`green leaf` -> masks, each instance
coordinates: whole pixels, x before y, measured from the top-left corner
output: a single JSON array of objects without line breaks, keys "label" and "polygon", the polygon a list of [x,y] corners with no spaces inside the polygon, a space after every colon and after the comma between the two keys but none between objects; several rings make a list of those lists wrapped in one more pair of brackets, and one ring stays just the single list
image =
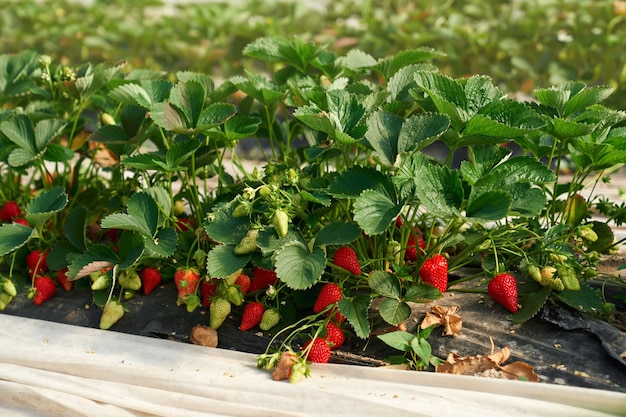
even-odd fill
[{"label": "green leaf", "polygon": [[42,157],[45,161],[62,163],[69,161],[74,157],[74,153],[71,149],[61,145],[57,144],[48,144],[45,148],[45,150]]},{"label": "green leaf", "polygon": [[460,210],[464,197],[464,192],[461,180],[458,176],[458,171],[449,169],[448,167],[431,165],[426,158],[427,157],[417,153],[413,159],[415,163],[414,167],[415,171],[414,176],[414,188],[419,200],[429,212],[433,215],[447,218],[460,215]]},{"label": "green leaf", "polygon": [[197,124],[195,127],[196,131],[205,131],[214,127],[225,123],[236,114],[236,109],[232,104],[226,103],[213,103],[203,110],[199,117]]},{"label": "green leaf", "polygon": [[439,57],[445,56],[444,53],[428,47],[420,47],[420,48],[409,50],[404,50],[397,53],[394,56],[382,59],[375,65],[371,68],[381,74],[387,81],[401,69],[410,65],[424,62]]},{"label": "green leaf", "polygon": [[368,316],[368,312],[371,302],[371,296],[368,294],[363,294],[355,297],[352,300],[344,298],[338,302],[338,306],[341,313],[354,328],[356,336],[362,339],[368,338],[370,331]]},{"label": "green leaf", "polygon": [[[109,97],[126,105],[135,105],[148,110],[153,104],[153,100],[149,93],[141,86],[131,83],[118,86],[109,92]],[[169,84],[169,88],[167,88],[167,92],[169,95],[169,89],[171,88],[171,84],[162,81],[154,81],[162,86]]]},{"label": "green leaf", "polygon": [[[434,71],[415,71],[414,79],[418,87],[428,95],[439,112],[445,114],[450,118],[451,124],[457,131],[461,131],[469,118],[467,97],[463,87],[460,83],[448,76]],[[419,100],[421,98],[415,97]]]},{"label": "green leaf", "polygon": [[125,231],[121,236],[117,244],[119,249],[118,254],[120,254],[120,259],[118,266],[123,269],[129,268],[139,260],[145,251],[145,245],[144,238],[141,234],[131,231]]},{"label": "green leaf", "polygon": [[354,219],[368,236],[373,236],[384,232],[391,223],[397,217],[403,207],[392,200],[386,195],[376,190],[364,190],[356,200],[354,206]]},{"label": "green leaf", "polygon": [[396,331],[376,336],[389,346],[397,350],[405,352],[412,352],[412,342],[415,336],[414,334],[408,332],[402,331]]},{"label": "green leaf", "polygon": [[184,115],[184,127],[192,129],[196,128],[205,103],[206,91],[203,84],[194,80],[188,81],[181,81],[174,86],[170,92],[170,104],[177,108],[179,114]]},{"label": "green leaf", "polygon": [[546,286],[535,292],[529,292],[522,295],[520,301],[521,307],[516,313],[512,315],[512,324],[518,324],[523,323],[535,316],[544,305],[552,291],[550,287]]},{"label": "green leaf", "polygon": [[219,243],[237,245],[246,234],[250,228],[250,220],[246,217],[240,217],[236,218],[232,216],[232,204],[220,207],[212,213],[212,219],[208,224],[205,229],[208,236],[213,240]]},{"label": "green leaf", "polygon": [[165,159],[168,168],[167,171],[174,172],[181,169],[181,164],[191,157],[200,146],[202,142],[192,139],[183,140],[175,142],[167,151]]},{"label": "green leaf", "polygon": [[101,244],[97,244],[88,248],[88,250],[82,254],[72,259],[71,263],[68,266],[68,277],[73,280],[79,279],[93,272],[97,272],[105,268],[114,266],[119,263],[120,260],[117,254],[109,247]]},{"label": "green leaf", "polygon": [[463,79],[465,94],[467,99],[468,107],[467,107],[470,115],[474,114],[490,104],[502,99],[505,95],[498,87],[494,86],[492,80],[489,76],[481,75],[474,75],[464,80]]},{"label": "green leaf", "polygon": [[244,267],[250,261],[250,255],[235,255],[233,251],[234,245],[221,244],[210,250],[207,256],[206,265],[207,272],[210,276],[220,278],[228,277]]},{"label": "green leaf", "polygon": [[398,138],[403,122],[402,118],[393,114],[381,111],[372,114],[367,120],[367,132],[365,138],[369,144],[376,153],[383,164],[390,165],[394,165],[398,151]]},{"label": "green leaf", "polygon": [[158,224],[161,225],[165,216],[169,216],[172,211],[172,202],[171,197],[169,193],[164,187],[160,186],[155,186],[147,188],[142,191],[147,194],[155,201],[157,206],[159,210],[159,219]]},{"label": "green leaf", "polygon": [[246,71],[247,78],[236,76],[231,78],[232,83],[239,89],[247,95],[255,99],[265,106],[269,106],[280,100],[284,97],[284,93],[280,91],[276,85],[259,75]]},{"label": "green leaf", "polygon": [[398,152],[410,152],[423,149],[431,144],[449,128],[450,124],[450,119],[445,115],[433,113],[420,113],[411,116],[404,120],[397,139],[397,148]]},{"label": "green leaf", "polygon": [[303,201],[315,203],[323,205],[325,207],[330,207],[332,202],[330,197],[326,193],[319,191],[315,191],[312,193],[305,190],[301,190],[299,194]]},{"label": "green leaf", "polygon": [[138,218],[125,213],[114,213],[105,217],[101,222],[101,226],[106,229],[118,229],[134,231],[146,237],[151,237],[152,234],[150,229],[143,218]]},{"label": "green leaf", "polygon": [[36,234],[35,230],[33,228],[23,225],[15,223],[0,225],[0,256],[6,255],[18,249],[27,243],[30,238]]},{"label": "green leaf", "polygon": [[369,68],[374,66],[377,64],[377,60],[373,57],[365,52],[355,49],[351,49],[345,56],[341,58],[341,63],[347,68],[354,71],[365,68]]},{"label": "green leaf", "polygon": [[154,238],[144,237],[144,244],[147,256],[151,257],[166,258],[173,255],[177,246],[177,233],[171,228],[166,228],[158,231]]},{"label": "green leaf", "polygon": [[149,233],[144,235],[152,237],[156,231],[158,225],[159,213],[157,205],[154,199],[146,193],[142,192],[139,192],[132,195],[128,201],[127,206],[127,213],[134,218],[146,225],[147,229]]},{"label": "green leaf", "polygon": [[39,122],[35,127],[35,146],[37,151],[42,150],[53,139],[60,134],[65,124],[63,121],[56,119],[46,119]]},{"label": "green leaf", "polygon": [[396,275],[385,271],[373,271],[368,278],[368,284],[373,292],[383,297],[387,297],[399,300],[401,296],[401,283]]},{"label": "green leaf", "polygon": [[66,216],[63,226],[64,233],[67,239],[74,247],[80,251],[84,251],[87,247],[87,243],[86,234],[88,210],[82,206],[77,206]]},{"label": "green leaf", "polygon": [[351,222],[343,222],[337,221],[328,224],[321,229],[317,234],[315,241],[315,246],[340,245],[346,245],[357,239],[361,234],[361,230],[357,223]]},{"label": "green leaf", "polygon": [[467,123],[463,132],[464,136],[469,136],[473,135],[500,138],[513,138],[541,128],[547,123],[533,110],[525,104],[518,101],[507,99],[491,102],[477,112]]},{"label": "green leaf", "polygon": [[26,213],[25,217],[28,222],[33,228],[38,229],[42,227],[53,215],[65,208],[68,202],[68,197],[63,187],[54,187],[44,192],[34,199],[30,201],[26,208]]},{"label": "green leaf", "polygon": [[332,195],[339,198],[357,198],[364,190],[377,190],[384,194],[390,198],[395,198],[395,188],[388,175],[385,174],[373,168],[368,168],[355,165],[347,169],[333,179],[328,188],[328,192]]},{"label": "green leaf", "polygon": [[468,150],[470,160],[462,161],[460,168],[463,177],[470,185],[474,185],[480,178],[488,174],[495,166],[503,161],[511,154],[511,150],[505,147],[493,144],[494,145],[487,145],[470,147]]},{"label": "green leaf", "polygon": [[565,104],[562,109],[562,115],[566,117],[572,114],[580,111],[594,104],[599,103],[609,97],[615,91],[615,87],[605,86],[598,86],[596,87],[587,87],[572,96]]},{"label": "green leaf", "polygon": [[26,115],[20,114],[10,119],[5,121],[0,124],[0,131],[12,142],[21,148],[34,152],[37,150],[34,129],[31,120]]},{"label": "green leaf", "polygon": [[560,292],[555,292],[554,295],[557,299],[575,309],[582,312],[598,312],[602,311],[604,307],[604,303],[601,296],[598,291],[582,283],[580,290],[577,291],[565,289]]},{"label": "green leaf", "polygon": [[69,241],[65,240],[62,240],[53,245],[47,257],[47,263],[50,270],[57,271],[67,267],[68,262],[71,257],[79,255],[81,252],[73,245]]},{"label": "green leaf", "polygon": [[575,122],[559,118],[550,119],[552,124],[551,133],[558,138],[563,139],[571,138],[586,135],[592,132],[597,128],[597,124],[593,123]]},{"label": "green leaf", "polygon": [[394,299],[388,298],[382,301],[379,307],[379,313],[384,320],[391,325],[396,326],[404,322],[410,317],[411,313],[411,308],[406,302]]},{"label": "green leaf", "polygon": [[312,252],[304,245],[300,242],[294,241],[285,245],[281,250],[277,252],[275,259],[275,268],[277,275],[289,288],[299,290],[308,289],[318,282],[324,271],[326,260],[326,256],[325,252],[322,248],[318,247],[313,248]]},{"label": "green leaf", "polygon": [[466,210],[466,217],[473,221],[480,222],[497,221],[507,216],[511,206],[511,197],[505,192],[501,190],[491,190],[475,196],[474,194],[470,193]]},{"label": "green leaf", "polygon": [[227,139],[233,141],[253,136],[257,131],[262,121],[259,117],[243,115],[235,115],[228,119],[224,124],[225,133]]},{"label": "green leaf", "polygon": [[421,303],[436,300],[442,297],[442,293],[436,288],[431,285],[425,284],[415,284],[409,287],[404,297],[405,301]]}]

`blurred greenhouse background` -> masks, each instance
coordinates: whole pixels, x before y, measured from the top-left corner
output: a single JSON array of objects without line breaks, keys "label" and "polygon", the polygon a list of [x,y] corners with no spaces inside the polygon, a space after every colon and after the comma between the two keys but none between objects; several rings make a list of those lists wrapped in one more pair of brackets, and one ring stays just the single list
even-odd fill
[{"label": "blurred greenhouse background", "polygon": [[447,54],[435,62],[444,72],[456,78],[471,74],[487,74],[505,91],[525,94],[537,87],[545,87],[568,80],[581,80],[590,85],[609,84],[619,89],[605,104],[624,109],[626,93],[626,1],[588,0],[451,0],[429,1],[353,0],[238,0],[232,1],[160,0],[0,0],[0,54],[7,54],[29,49],[48,54],[65,65],[79,65],[87,61],[92,62],[127,60],[131,67],[168,71],[187,70],[209,73],[217,79],[237,74],[260,63],[242,55],[242,50],[249,42],[264,36],[298,36],[307,41],[328,45],[331,51],[342,54],[351,49],[359,49],[377,58],[388,56],[400,50],[429,46]]}]

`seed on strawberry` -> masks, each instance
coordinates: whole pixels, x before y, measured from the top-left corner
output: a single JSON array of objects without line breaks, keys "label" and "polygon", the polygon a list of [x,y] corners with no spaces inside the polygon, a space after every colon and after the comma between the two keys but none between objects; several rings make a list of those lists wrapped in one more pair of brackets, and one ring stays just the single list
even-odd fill
[{"label": "seed on strawberry", "polygon": [[0,221],[9,222],[19,216],[21,211],[18,204],[12,200],[8,200],[0,209]]},{"label": "seed on strawberry", "polygon": [[322,287],[314,305],[313,310],[316,314],[320,312],[330,305],[336,303],[343,298],[342,294],[341,289],[337,284],[333,283],[327,283]]},{"label": "seed on strawberry", "polygon": [[47,253],[40,250],[34,250],[27,255],[26,259],[26,263],[31,277],[33,277],[48,271],[47,260]]},{"label": "seed on strawberry", "polygon": [[65,268],[56,272],[56,279],[62,288],[63,287],[66,292],[70,292],[73,287],[74,281],[70,281],[67,276],[68,269],[66,268]]},{"label": "seed on strawberry", "polygon": [[253,292],[267,289],[270,285],[274,285],[277,280],[277,275],[275,271],[270,270],[262,268],[255,266],[253,270],[253,278],[252,276],[249,292]]},{"label": "seed on strawberry", "polygon": [[337,266],[342,268],[355,275],[361,275],[361,268],[355,251],[350,247],[345,246],[338,249],[335,253],[333,262]]},{"label": "seed on strawberry", "polygon": [[340,348],[344,344],[345,340],[345,336],[342,330],[337,326],[331,322],[328,322],[326,328],[326,334],[325,339],[330,347],[331,351]]},{"label": "seed on strawberry", "polygon": [[217,295],[218,280],[215,278],[204,277],[200,284],[201,304],[202,302],[203,307],[208,308],[211,304],[211,299]]},{"label": "seed on strawberry", "polygon": [[177,270],[174,274],[174,279],[178,292],[177,305],[185,304],[187,296],[195,294],[199,284],[200,279],[200,275],[198,271],[194,268],[184,267]]},{"label": "seed on strawberry", "polygon": [[249,292],[251,284],[251,280],[249,276],[244,274],[240,274],[235,281],[234,284],[235,285],[239,286],[241,291],[243,294],[247,294]]},{"label": "seed on strawberry", "polygon": [[512,313],[516,313],[518,310],[518,293],[517,282],[511,274],[507,273],[502,273],[492,278],[488,285],[488,293],[492,299],[503,306]]},{"label": "seed on strawberry", "polygon": [[267,331],[277,325],[280,321],[280,315],[277,309],[273,308],[268,309],[263,313],[261,321],[259,324],[259,328],[263,331]]},{"label": "seed on strawberry", "polygon": [[259,325],[261,321],[265,308],[263,304],[257,301],[253,301],[248,303],[244,308],[239,329],[243,331],[249,330]]},{"label": "seed on strawberry", "polygon": [[106,330],[110,328],[118,321],[124,316],[125,311],[123,305],[118,301],[114,300],[110,300],[105,304],[99,325],[99,329]]},{"label": "seed on strawberry", "polygon": [[223,323],[231,312],[231,303],[227,300],[223,298],[216,298],[211,302],[210,309],[209,327],[213,329],[218,329]]},{"label": "seed on strawberry", "polygon": [[331,351],[330,347],[325,339],[321,338],[316,338],[306,342],[303,347],[303,351],[306,352],[310,345],[310,350],[308,350],[308,354],[306,356],[307,360],[318,363],[327,363],[331,356]]},{"label": "seed on strawberry", "polygon": [[162,276],[160,272],[157,268],[151,267],[146,267],[141,271],[140,276],[142,282],[143,290],[144,295],[148,295],[158,286],[159,286],[162,280]]},{"label": "seed on strawberry", "polygon": [[33,300],[35,305],[40,305],[47,300],[54,296],[56,289],[56,285],[54,281],[49,277],[45,276],[39,276],[35,278],[33,283],[34,293]]},{"label": "seed on strawberry", "polygon": [[445,293],[447,289],[448,277],[448,264],[446,258],[439,254],[437,254],[425,261],[419,273],[420,276],[424,282],[438,289],[443,293]]}]

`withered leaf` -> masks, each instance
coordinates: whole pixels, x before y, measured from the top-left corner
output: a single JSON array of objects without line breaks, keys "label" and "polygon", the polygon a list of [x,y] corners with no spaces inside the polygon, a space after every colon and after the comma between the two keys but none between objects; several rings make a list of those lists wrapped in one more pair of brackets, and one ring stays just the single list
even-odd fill
[{"label": "withered leaf", "polygon": [[431,326],[444,326],[444,336],[455,336],[461,334],[462,324],[462,317],[457,313],[460,308],[461,307],[457,305],[449,307],[438,306],[436,305],[431,307],[431,312],[428,312],[420,325],[421,329],[425,329]]},{"label": "withered leaf", "polygon": [[289,378],[293,364],[298,360],[298,356],[292,353],[288,352],[283,352],[280,357],[278,362],[272,374],[272,380],[277,381]]}]

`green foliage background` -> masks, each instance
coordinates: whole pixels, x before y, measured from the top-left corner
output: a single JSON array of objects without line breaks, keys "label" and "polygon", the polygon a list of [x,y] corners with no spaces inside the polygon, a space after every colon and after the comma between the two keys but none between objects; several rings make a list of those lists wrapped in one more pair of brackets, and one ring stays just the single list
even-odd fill
[{"label": "green foliage background", "polygon": [[259,63],[241,56],[244,46],[259,37],[299,35],[303,40],[326,44],[339,55],[351,49],[360,49],[376,57],[389,56],[401,50],[429,46],[448,54],[436,62],[442,71],[456,78],[470,74],[487,74],[505,91],[527,93],[534,88],[557,84],[570,80],[580,80],[589,85],[607,84],[617,88],[617,92],[605,104],[615,108],[626,100],[626,49],[623,41],[626,37],[625,14],[613,0],[453,0],[430,2],[375,0],[306,1],[290,0],[262,0],[210,1],[199,4],[177,4],[166,6],[159,0],[98,0],[82,2],[66,0],[3,0],[0,10],[0,53],[14,53],[26,49],[34,49],[68,65],[86,61],[94,63],[126,59],[133,66],[174,72],[181,69],[209,73],[227,78]]}]

